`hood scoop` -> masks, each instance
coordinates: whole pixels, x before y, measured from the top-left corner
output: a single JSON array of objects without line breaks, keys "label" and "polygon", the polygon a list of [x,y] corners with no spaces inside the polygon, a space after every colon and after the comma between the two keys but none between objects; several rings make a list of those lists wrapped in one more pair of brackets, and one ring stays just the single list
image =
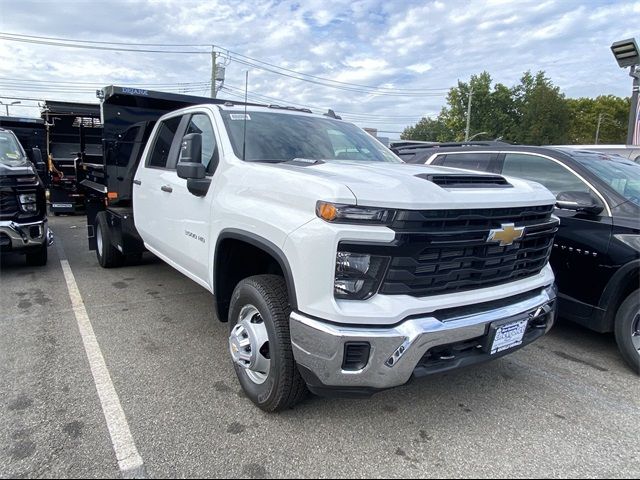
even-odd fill
[{"label": "hood scoop", "polygon": [[484,175],[462,174],[419,174],[415,176],[429,181],[443,188],[451,189],[456,188],[508,188],[513,186],[503,177],[498,175]]}]

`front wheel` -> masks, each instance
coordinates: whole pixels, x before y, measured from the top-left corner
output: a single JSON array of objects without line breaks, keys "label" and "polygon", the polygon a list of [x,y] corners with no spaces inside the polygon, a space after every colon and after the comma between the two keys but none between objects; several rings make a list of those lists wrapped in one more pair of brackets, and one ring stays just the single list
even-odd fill
[{"label": "front wheel", "polygon": [[615,336],[620,351],[623,357],[635,372],[640,375],[640,290],[636,290],[627,297],[618,310],[615,321]]},{"label": "front wheel", "polygon": [[236,287],[232,296],[229,314],[229,344],[235,370],[244,392],[258,407],[267,412],[276,412],[291,408],[302,400],[307,392],[306,385],[299,372],[293,356],[289,330],[289,321],[290,309],[285,281],[282,277],[274,275],[259,275],[242,280]]}]

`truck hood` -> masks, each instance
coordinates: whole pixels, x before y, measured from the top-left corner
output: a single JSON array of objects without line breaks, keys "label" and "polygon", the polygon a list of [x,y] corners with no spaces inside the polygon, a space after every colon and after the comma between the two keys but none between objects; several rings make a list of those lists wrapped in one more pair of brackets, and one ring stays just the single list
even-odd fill
[{"label": "truck hood", "polygon": [[7,163],[0,162],[0,177],[15,176],[32,175],[36,174],[35,170],[32,164],[29,160],[25,159],[24,160]]},{"label": "truck hood", "polygon": [[[452,188],[438,185],[429,179],[429,175],[450,175],[495,177],[495,175],[457,169],[414,164],[373,162],[369,163],[357,162],[333,161],[303,164],[294,161],[285,163],[275,164],[275,167],[295,171],[303,176],[310,176],[345,185],[354,195],[358,205],[406,209],[490,208],[494,207],[548,205],[556,203],[555,196],[544,187],[536,183],[504,176],[510,185],[504,186],[465,186],[461,188]],[[317,199],[330,201],[333,199]]]}]

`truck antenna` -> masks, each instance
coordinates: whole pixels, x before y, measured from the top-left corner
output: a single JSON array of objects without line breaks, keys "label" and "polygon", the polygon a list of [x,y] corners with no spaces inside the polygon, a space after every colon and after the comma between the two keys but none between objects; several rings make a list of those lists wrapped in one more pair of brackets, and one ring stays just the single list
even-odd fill
[{"label": "truck antenna", "polygon": [[247,160],[246,159],[246,138],[247,116],[247,108],[248,86],[248,76],[249,72],[248,69],[245,73],[245,94],[244,113],[244,117],[243,140],[243,161]]}]

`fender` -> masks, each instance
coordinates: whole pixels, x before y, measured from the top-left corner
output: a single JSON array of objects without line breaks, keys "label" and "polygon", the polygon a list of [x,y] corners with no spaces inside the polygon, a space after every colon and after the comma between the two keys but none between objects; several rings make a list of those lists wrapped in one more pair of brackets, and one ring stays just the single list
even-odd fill
[{"label": "fender", "polygon": [[604,322],[609,331],[613,331],[616,312],[615,310],[607,307],[611,305],[618,305],[623,301],[622,292],[625,285],[635,277],[637,283],[640,276],[640,259],[633,260],[622,266],[612,277],[606,286],[599,303],[599,308],[606,312]]},{"label": "fender", "polygon": [[[233,228],[222,230],[218,236],[215,249],[214,260],[214,269],[218,261],[219,246],[222,241],[226,239],[231,239],[243,241],[264,251],[276,259],[285,277],[290,306],[293,310],[297,310],[297,300],[293,275],[288,261],[283,251],[276,245],[270,241],[251,232]],[[218,280],[215,270],[214,273],[213,291],[215,295],[218,290],[217,286]]]}]

